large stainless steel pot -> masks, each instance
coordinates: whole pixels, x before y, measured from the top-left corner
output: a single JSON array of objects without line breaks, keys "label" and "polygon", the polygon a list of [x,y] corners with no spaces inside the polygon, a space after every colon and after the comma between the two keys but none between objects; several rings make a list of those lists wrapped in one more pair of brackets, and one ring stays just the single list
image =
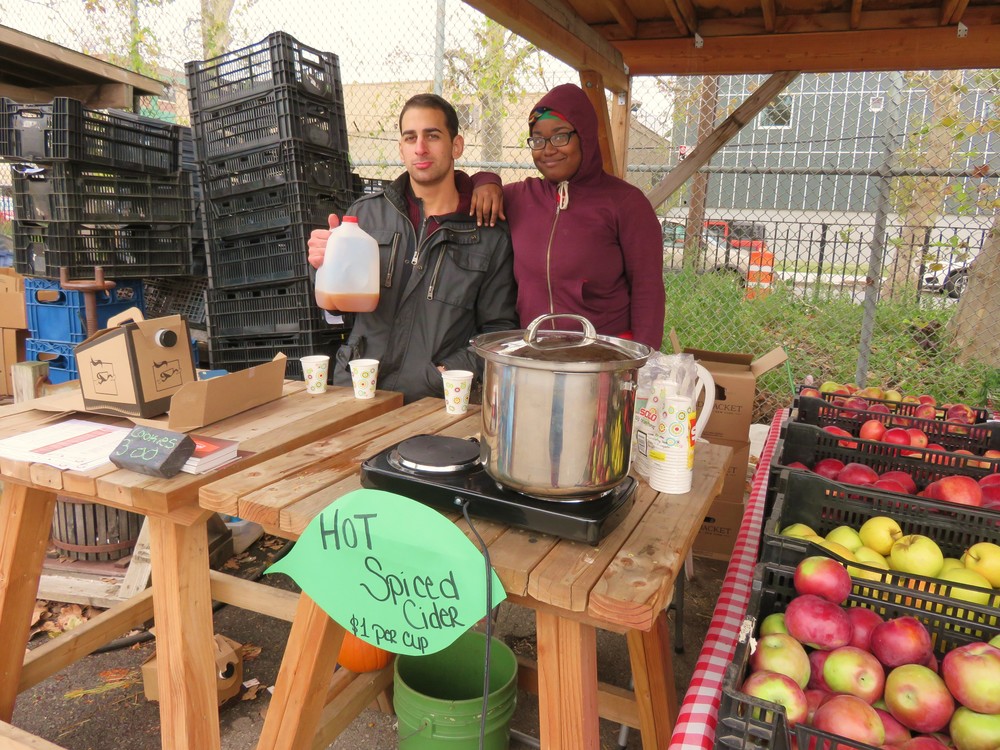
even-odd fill
[{"label": "large stainless steel pot", "polygon": [[[483,391],[481,454],[486,471],[500,484],[521,492],[553,500],[579,500],[592,498],[616,486],[628,475],[637,372],[651,353],[651,348],[636,342],[596,334],[593,324],[577,315],[545,315],[534,320],[526,330],[496,332],[477,336],[471,344],[485,361]],[[583,332],[542,330],[542,325],[554,318],[572,318],[583,326]]]}]

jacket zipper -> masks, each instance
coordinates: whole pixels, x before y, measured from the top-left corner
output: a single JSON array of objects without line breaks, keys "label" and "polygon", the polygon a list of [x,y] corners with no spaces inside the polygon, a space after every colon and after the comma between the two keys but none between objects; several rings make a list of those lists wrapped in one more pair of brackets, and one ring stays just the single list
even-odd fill
[{"label": "jacket zipper", "polygon": [[[438,258],[433,271],[429,285],[427,295],[427,300],[432,300],[438,279],[439,273],[442,266],[445,253],[443,249]],[[472,233],[478,230],[460,230],[455,229],[451,230],[454,234],[468,233]]]},{"label": "jacket zipper", "polygon": [[546,279],[550,313],[555,314],[551,278],[551,252],[554,235],[557,223],[562,209],[557,205],[556,213],[552,225],[546,251]]},{"label": "jacket zipper", "polygon": [[396,232],[393,237],[390,252],[390,257],[387,266],[387,270],[383,285],[383,286],[387,288],[391,287],[394,270],[394,266],[396,261],[401,235],[400,233]]}]

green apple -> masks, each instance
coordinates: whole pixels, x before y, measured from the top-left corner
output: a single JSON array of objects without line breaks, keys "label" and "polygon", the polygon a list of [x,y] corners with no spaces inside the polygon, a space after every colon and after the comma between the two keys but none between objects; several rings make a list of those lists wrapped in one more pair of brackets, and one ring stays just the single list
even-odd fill
[{"label": "green apple", "polygon": [[952,715],[949,725],[949,733],[958,750],[994,750],[1000,746],[1000,714],[989,715],[977,713],[963,706],[959,706]]},{"label": "green apple", "polygon": [[901,392],[895,389],[887,389],[884,394],[884,400],[894,402],[900,402],[902,398]]},{"label": "green apple", "polygon": [[781,530],[780,535],[784,536],[801,538],[809,536],[818,536],[816,532],[809,526],[803,523],[794,523]]},{"label": "green apple", "polygon": [[788,634],[785,624],[785,616],[783,612],[778,613],[773,613],[764,618],[760,625],[760,636],[775,634]]},{"label": "green apple", "polygon": [[[956,600],[966,601],[978,605],[988,605],[992,596],[992,588],[989,581],[979,573],[971,569],[965,568],[953,568],[937,575],[941,581],[986,589],[982,591],[975,591],[968,588],[958,587],[951,588],[949,597]],[[945,614],[961,616],[961,607],[959,613],[955,612],[953,608],[949,607],[945,609]],[[934,610],[940,612],[940,606]]]},{"label": "green apple", "polygon": [[820,393],[832,393],[841,390],[845,390],[841,384],[834,381],[824,381],[819,388]]},{"label": "green apple", "polygon": [[992,587],[1000,588],[1000,545],[989,542],[979,542],[969,547],[963,556],[962,561],[966,567],[979,573],[989,581]]},{"label": "green apple", "polygon": [[890,551],[890,559],[892,568],[902,572],[931,577],[937,576],[943,565],[944,556],[936,542],[926,536],[917,534],[910,534],[902,537],[894,543]]},{"label": "green apple", "polygon": [[841,525],[831,530],[825,537],[826,540],[832,542],[840,544],[853,552],[858,548],[865,545],[864,543],[856,530],[846,525]]},{"label": "green apple", "polygon": [[869,519],[860,527],[858,534],[864,546],[868,547],[883,555],[889,555],[893,544],[904,535],[897,521],[889,516],[876,516]]},{"label": "green apple", "polygon": [[866,546],[863,546],[854,551],[857,561],[873,567],[877,567],[884,570],[888,570],[889,566],[884,556],[871,548]]},{"label": "green apple", "polygon": [[989,644],[995,647],[1000,648],[1000,632],[997,635],[990,639]]}]

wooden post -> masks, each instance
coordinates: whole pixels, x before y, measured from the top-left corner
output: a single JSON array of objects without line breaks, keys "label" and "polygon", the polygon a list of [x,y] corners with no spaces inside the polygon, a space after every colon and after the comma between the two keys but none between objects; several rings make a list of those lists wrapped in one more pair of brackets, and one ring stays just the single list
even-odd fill
[{"label": "wooden post", "polygon": [[610,123],[603,79],[599,73],[591,70],[580,71],[581,85],[594,107],[598,118],[598,137],[604,169],[607,173],[617,176],[622,176],[616,173],[616,162],[613,155],[615,151],[610,128]]},{"label": "wooden post", "polygon": [[12,379],[14,403],[20,403],[32,400],[41,396],[48,380],[49,366],[47,362],[41,361],[20,362],[12,365]]}]

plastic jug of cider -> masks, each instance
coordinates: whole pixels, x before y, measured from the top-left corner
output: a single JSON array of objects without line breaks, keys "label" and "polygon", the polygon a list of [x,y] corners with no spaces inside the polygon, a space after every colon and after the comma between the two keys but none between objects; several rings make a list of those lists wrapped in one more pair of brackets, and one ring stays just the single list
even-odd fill
[{"label": "plastic jug of cider", "polygon": [[344,312],[371,312],[376,308],[379,298],[379,248],[375,239],[360,228],[356,217],[344,216],[340,225],[330,231],[323,263],[317,271],[315,281],[315,296],[318,307],[325,310]]}]

